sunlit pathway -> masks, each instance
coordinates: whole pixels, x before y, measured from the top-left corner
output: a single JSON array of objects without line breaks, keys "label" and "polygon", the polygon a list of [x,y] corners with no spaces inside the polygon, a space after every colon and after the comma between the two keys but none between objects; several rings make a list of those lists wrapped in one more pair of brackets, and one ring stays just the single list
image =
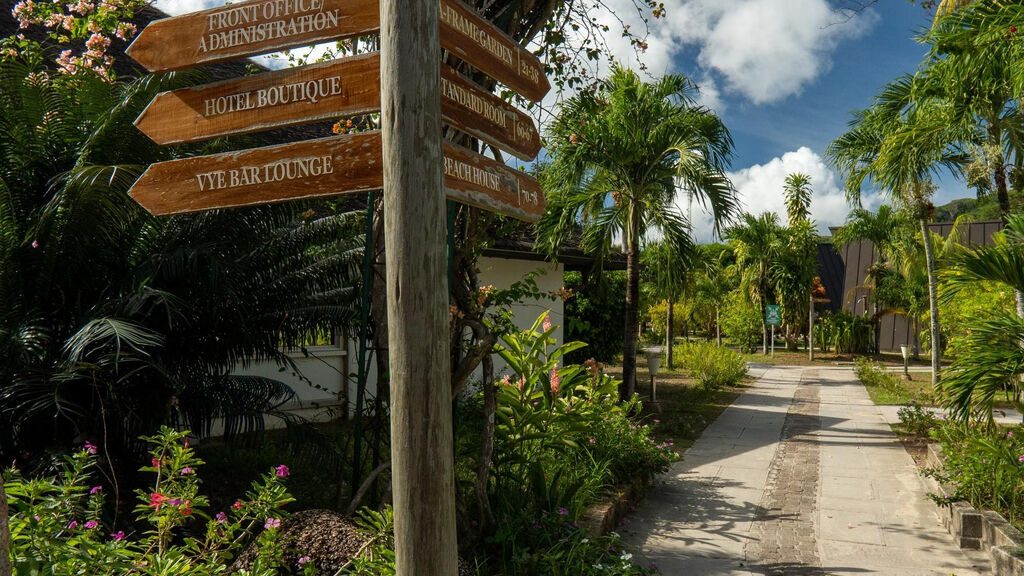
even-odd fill
[{"label": "sunlit pathway", "polygon": [[655,562],[666,575],[737,575],[742,574],[829,575],[858,574],[969,576],[988,572],[983,555],[958,551],[938,520],[933,504],[925,498],[927,489],[913,462],[849,368],[779,367],[759,370],[757,383],[718,418],[651,491],[622,531],[642,552],[641,562]]}]

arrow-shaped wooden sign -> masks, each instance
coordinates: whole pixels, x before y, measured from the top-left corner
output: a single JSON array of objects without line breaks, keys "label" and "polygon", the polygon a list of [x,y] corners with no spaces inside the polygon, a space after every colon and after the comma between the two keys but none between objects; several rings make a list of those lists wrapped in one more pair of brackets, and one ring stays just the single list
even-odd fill
[{"label": "arrow-shaped wooden sign", "polygon": [[[380,67],[379,52],[322,63],[287,69],[158,94],[136,121],[136,126],[159,145],[175,144],[296,125],[380,111]],[[449,67],[442,65],[442,113],[447,124],[510,152],[525,160],[533,159],[541,148],[540,138],[531,118],[513,106],[476,86]]]},{"label": "arrow-shaped wooden sign", "polygon": [[[379,0],[248,0],[219,7],[152,22],[139,34],[126,53],[151,72],[163,72],[369,34],[379,29]],[[551,89],[541,63],[535,56],[459,0],[441,0],[440,34],[442,47],[529,99],[539,101]]]},{"label": "arrow-shaped wooden sign", "polygon": [[[379,132],[367,132],[242,151],[174,160],[151,165],[130,190],[130,195],[154,215],[168,215],[372,191],[383,188],[381,136]],[[522,172],[475,153],[445,144],[445,189],[450,199],[525,220],[536,221],[542,215],[545,205],[543,194],[536,180]]]}]

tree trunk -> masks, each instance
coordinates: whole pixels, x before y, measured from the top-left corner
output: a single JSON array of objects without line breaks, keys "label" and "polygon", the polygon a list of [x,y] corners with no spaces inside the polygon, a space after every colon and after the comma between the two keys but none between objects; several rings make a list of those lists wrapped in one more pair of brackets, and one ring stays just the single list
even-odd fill
[{"label": "tree trunk", "polygon": [[490,504],[487,490],[489,485],[489,471],[492,461],[495,433],[495,424],[497,397],[492,356],[489,354],[482,359],[483,379],[484,423],[481,435],[481,453],[477,468],[477,477],[474,485],[474,489],[480,516],[480,524],[479,533],[483,535],[489,535],[495,526],[495,521]]},{"label": "tree trunk", "polygon": [[720,307],[716,305],[715,309],[716,313],[716,318],[715,322],[716,326],[716,334],[717,346],[720,347],[722,346],[722,341],[720,321]]},{"label": "tree trunk", "polygon": [[391,401],[392,494],[395,523],[395,572],[397,576],[457,574],[457,553],[448,304],[445,245],[446,229],[440,99],[439,3],[426,0],[383,0],[380,7],[381,115],[387,302],[389,334]]},{"label": "tree trunk", "polygon": [[[994,163],[993,172],[993,179],[996,187],[997,199],[1001,215],[1004,220],[1011,210],[1008,194],[1007,178],[1005,162],[1002,152],[1000,152]],[[1001,133],[1000,129],[990,123],[989,130],[989,144],[993,146],[1001,146],[1002,142]]]},{"label": "tree trunk", "polygon": [[639,237],[637,217],[639,214],[637,206],[632,206],[630,216],[630,224],[627,234],[627,278],[625,319],[623,353],[623,379],[620,389],[620,399],[625,401],[634,395],[636,387],[636,363],[638,328],[639,270]]},{"label": "tree trunk", "polygon": [[936,262],[926,219],[923,218],[919,221],[924,243],[928,276],[930,319],[932,374],[932,384],[933,388],[938,384],[940,373],[941,351],[940,330],[937,295]]},{"label": "tree trunk", "polygon": [[666,338],[666,365],[668,370],[673,370],[673,342],[674,338],[673,331],[673,301],[670,297],[667,301],[667,315]]},{"label": "tree trunk", "polygon": [[919,326],[919,319],[915,316],[913,319],[913,359],[916,361],[920,359],[920,342],[919,335],[920,331]]},{"label": "tree trunk", "polygon": [[12,569],[9,557],[9,551],[10,547],[9,542],[8,509],[6,496],[4,488],[4,480],[2,470],[0,470],[0,576],[11,576]]}]

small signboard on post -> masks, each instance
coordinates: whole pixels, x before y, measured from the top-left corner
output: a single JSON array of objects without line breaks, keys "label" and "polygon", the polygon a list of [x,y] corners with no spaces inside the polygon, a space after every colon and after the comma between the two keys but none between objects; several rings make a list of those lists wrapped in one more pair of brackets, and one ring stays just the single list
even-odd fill
[{"label": "small signboard on post", "polygon": [[781,326],[781,306],[769,304],[770,305],[766,305],[765,320],[765,324],[771,326]]}]

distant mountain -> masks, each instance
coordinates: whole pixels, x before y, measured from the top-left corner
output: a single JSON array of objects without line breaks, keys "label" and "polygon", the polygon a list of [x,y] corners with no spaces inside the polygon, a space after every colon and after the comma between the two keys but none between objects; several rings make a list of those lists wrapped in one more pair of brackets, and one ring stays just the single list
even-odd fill
[{"label": "distant mountain", "polygon": [[[935,207],[932,221],[936,223],[955,221],[959,216],[967,214],[972,221],[995,220],[1000,219],[999,208],[994,193],[980,198],[964,198],[956,199],[944,205]],[[1024,212],[1024,193],[1010,190],[1011,210],[1015,213]]]}]

